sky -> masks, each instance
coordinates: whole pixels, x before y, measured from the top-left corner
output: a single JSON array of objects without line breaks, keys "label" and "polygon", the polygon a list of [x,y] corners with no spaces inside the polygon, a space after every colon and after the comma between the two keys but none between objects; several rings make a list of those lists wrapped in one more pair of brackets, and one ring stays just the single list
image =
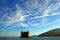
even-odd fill
[{"label": "sky", "polygon": [[29,31],[30,32],[30,36],[33,35],[39,35],[40,34],[48,31],[56,28],[60,28],[60,0],[0,0],[0,37],[19,37],[21,33],[21,31]]}]

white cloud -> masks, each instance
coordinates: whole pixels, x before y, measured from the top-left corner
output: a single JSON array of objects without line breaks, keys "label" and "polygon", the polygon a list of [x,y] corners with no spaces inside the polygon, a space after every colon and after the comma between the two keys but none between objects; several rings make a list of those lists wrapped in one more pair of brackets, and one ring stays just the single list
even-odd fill
[{"label": "white cloud", "polygon": [[[0,24],[4,24],[2,25],[7,26],[6,29],[9,25],[10,26],[17,22],[20,22],[20,25],[18,24],[20,26],[24,27],[28,27],[28,25],[23,23],[23,21],[24,21],[26,16],[29,16],[27,15],[22,15],[24,14],[24,10],[17,4],[16,5],[16,12],[15,10],[14,14],[15,13],[12,17],[8,16],[8,13],[2,15],[5,15],[2,17],[4,21],[0,20]],[[6,12],[11,9],[6,9],[8,10],[5,10]],[[14,12],[11,11],[9,12],[12,13]],[[8,30],[10,28],[9,26]],[[10,27],[13,28],[15,27]],[[4,9],[5,9],[5,8],[4,7]]]},{"label": "white cloud", "polygon": [[47,25],[53,24],[54,23],[60,21],[60,19],[58,19],[54,21],[43,25],[40,25],[43,27]]},{"label": "white cloud", "polygon": [[[56,3],[57,4],[52,4],[48,6],[47,6],[50,1],[51,0],[45,0],[45,3],[43,5],[39,3],[39,0],[32,0],[28,2],[26,2],[27,5],[26,6],[27,10],[26,8],[27,11],[26,12],[29,14],[27,15],[22,15],[26,13],[23,12],[25,12],[25,10],[17,4],[16,5],[16,11],[15,12],[16,14],[11,17],[7,15],[9,14],[4,14],[3,19],[6,17],[8,19],[5,21],[1,21],[0,19],[0,24],[5,24],[3,25],[7,26],[11,25],[16,22],[20,22],[20,23],[19,27],[21,25],[23,27],[29,27],[30,23],[28,24],[27,22],[25,25],[24,21],[27,20],[31,20],[35,21],[32,19],[42,18],[42,23],[45,24],[43,23],[48,21],[49,20],[45,17],[56,15],[59,15],[59,12],[53,12],[53,13],[51,12],[57,10],[60,6],[60,2]],[[44,15],[38,16],[40,14],[37,12],[36,11],[33,15],[34,9],[37,9],[39,12],[44,12],[42,14]],[[36,26],[36,23],[35,23],[31,26]],[[5,11],[10,10],[8,7]],[[10,12],[13,14],[13,12],[11,10]],[[30,17],[29,19],[29,16],[33,16],[35,17]],[[42,11],[42,10],[43,10],[44,11]],[[49,14],[50,13],[52,14]],[[32,21],[32,23],[33,23],[33,22]],[[38,24],[37,23],[37,25],[38,25]]]},{"label": "white cloud", "polygon": [[[48,6],[48,4],[50,2],[50,0],[46,0],[44,1],[45,2],[44,5],[42,5],[40,3],[37,3],[40,1],[36,0],[35,1],[33,0],[31,1],[31,4],[28,5],[29,6],[28,8],[30,8],[32,11],[31,12],[36,8],[37,8],[39,11],[42,11],[43,9],[46,9],[43,11],[43,15],[40,16],[37,16],[38,13],[35,14],[32,14],[30,13],[30,15],[35,15],[35,17],[29,18],[29,20],[36,19],[36,18],[44,18],[48,16],[59,15],[57,13],[52,13],[52,9],[54,12],[56,10],[59,8],[59,2],[56,3],[56,4],[52,4]],[[32,7],[30,8],[30,6]],[[49,13],[51,13],[50,15]],[[44,6],[44,5],[46,5]],[[45,7],[46,6],[46,8]],[[44,6],[44,7],[43,6]],[[42,8],[42,9],[41,8]],[[30,10],[29,11],[30,11]]]},{"label": "white cloud", "polygon": [[59,15],[59,12],[55,12],[57,13],[53,13],[50,15]]},{"label": "white cloud", "polygon": [[56,13],[48,14],[47,13],[43,15],[39,16],[35,16],[34,19],[39,18],[44,18],[50,16],[59,15],[59,12]]},{"label": "white cloud", "polygon": [[[44,18],[48,16],[59,15],[59,12],[51,13],[56,10],[60,7],[60,2],[57,2],[59,3],[49,5],[43,12],[43,15],[39,16],[35,16],[34,18]],[[48,0],[47,2],[49,2]],[[50,13],[50,14],[49,15],[49,13]]]},{"label": "white cloud", "polygon": [[17,21],[24,21],[25,17],[24,19],[23,13],[24,15],[24,11],[21,7],[20,8],[18,4],[16,4],[17,12],[16,10],[16,15]]},{"label": "white cloud", "polygon": [[[2,12],[6,12],[1,14],[4,16],[0,17],[3,19],[0,19],[0,24],[2,24],[6,26],[12,25],[16,20],[15,21],[14,15],[10,17],[9,15],[8,17],[8,11],[12,13],[10,14],[14,13],[9,9],[11,8],[3,8]],[[5,9],[6,9],[6,10],[5,11]]]},{"label": "white cloud", "polygon": [[24,27],[28,27],[28,24],[24,23],[20,23],[21,26]]},{"label": "white cloud", "polygon": [[45,10],[44,9],[43,15],[51,13],[56,10],[60,7],[59,5],[59,1],[58,3],[49,5]]}]

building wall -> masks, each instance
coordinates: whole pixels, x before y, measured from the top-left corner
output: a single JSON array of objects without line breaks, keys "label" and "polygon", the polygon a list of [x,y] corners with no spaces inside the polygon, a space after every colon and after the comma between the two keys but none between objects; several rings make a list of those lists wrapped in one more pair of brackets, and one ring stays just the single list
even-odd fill
[{"label": "building wall", "polygon": [[26,32],[21,32],[21,38],[29,38],[29,32],[28,31]]}]

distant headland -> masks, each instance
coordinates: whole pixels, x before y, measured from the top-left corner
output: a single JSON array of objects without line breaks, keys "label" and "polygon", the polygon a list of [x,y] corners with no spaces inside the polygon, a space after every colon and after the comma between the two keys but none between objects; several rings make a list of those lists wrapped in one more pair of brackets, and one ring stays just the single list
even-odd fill
[{"label": "distant headland", "polygon": [[29,31],[23,32],[25,31],[21,31],[21,38],[26,38],[37,37],[60,37],[60,28],[56,28],[56,29],[51,30],[47,32],[37,35],[34,35],[30,37],[30,35]]}]

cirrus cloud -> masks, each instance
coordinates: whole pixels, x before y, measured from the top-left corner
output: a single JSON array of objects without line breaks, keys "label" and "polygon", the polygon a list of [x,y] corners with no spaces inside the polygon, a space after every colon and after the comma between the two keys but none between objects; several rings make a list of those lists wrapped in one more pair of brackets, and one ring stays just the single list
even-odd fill
[{"label": "cirrus cloud", "polygon": [[[13,8],[3,8],[3,10],[0,12],[3,13],[3,16],[1,17],[1,19],[0,19],[0,24],[6,25],[5,26],[10,26],[10,25],[13,25],[14,23],[19,22],[20,24],[17,25],[22,26],[22,27],[30,27],[30,26],[36,26],[36,24],[37,24],[37,26],[40,26],[41,23],[45,24],[45,22],[48,22],[49,20],[46,18],[52,16],[60,15],[60,12],[58,11],[57,12],[53,12],[59,9],[60,6],[60,2],[58,1],[55,3],[54,4],[52,3],[49,6],[48,4],[50,3],[50,0],[45,0],[45,1],[43,1],[44,4],[41,4],[39,0],[30,0],[30,1],[25,2],[25,6],[26,8],[23,8],[23,7],[19,6],[19,4],[16,4],[16,6],[15,7],[16,8],[15,11],[12,11],[13,8],[15,8],[13,7]],[[41,23],[38,23],[38,24],[36,23],[38,20],[40,20],[39,22],[42,21]],[[13,26],[12,28],[14,28]],[[11,13],[9,14],[9,13]],[[32,24],[34,24],[32,25]],[[4,13],[5,13],[5,14]],[[41,20],[40,19],[41,19]],[[37,21],[36,20],[37,20]]]}]

